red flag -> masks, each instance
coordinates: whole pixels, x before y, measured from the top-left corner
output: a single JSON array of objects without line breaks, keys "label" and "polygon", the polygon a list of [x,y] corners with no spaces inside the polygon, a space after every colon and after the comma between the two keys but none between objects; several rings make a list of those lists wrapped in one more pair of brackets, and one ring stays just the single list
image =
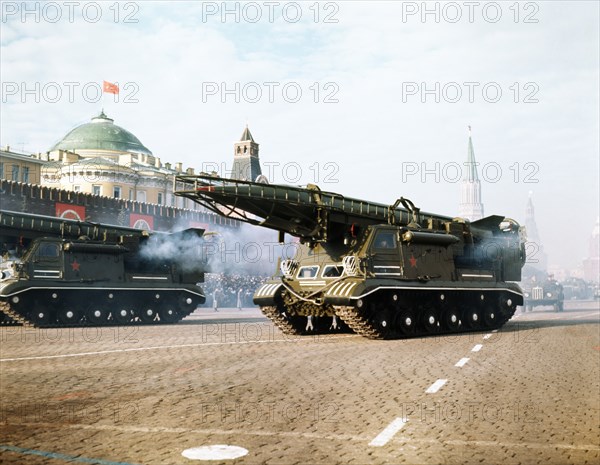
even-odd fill
[{"label": "red flag", "polygon": [[103,81],[103,91],[106,93],[118,94],[119,92],[119,88],[117,84],[111,83],[107,81]]}]

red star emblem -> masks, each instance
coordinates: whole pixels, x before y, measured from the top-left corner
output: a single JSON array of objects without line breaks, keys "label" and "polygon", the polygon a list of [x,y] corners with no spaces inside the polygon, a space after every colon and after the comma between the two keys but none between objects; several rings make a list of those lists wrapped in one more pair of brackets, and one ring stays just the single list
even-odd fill
[{"label": "red star emblem", "polygon": [[412,268],[416,268],[417,262],[417,260],[412,254],[409,260],[410,264]]},{"label": "red star emblem", "polygon": [[74,271],[79,271],[80,269],[80,265],[76,260],[71,263],[72,269]]}]

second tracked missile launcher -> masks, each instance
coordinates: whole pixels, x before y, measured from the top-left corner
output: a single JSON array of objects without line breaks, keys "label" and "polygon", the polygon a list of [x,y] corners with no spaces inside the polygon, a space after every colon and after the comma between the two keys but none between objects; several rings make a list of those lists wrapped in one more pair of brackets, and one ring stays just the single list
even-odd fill
[{"label": "second tracked missile launcher", "polygon": [[4,262],[0,282],[0,324],[21,324],[40,327],[64,326],[121,325],[140,323],[175,323],[194,311],[197,306],[205,301],[204,293],[198,284],[204,281],[204,262],[197,260],[192,268],[183,268],[178,259],[156,250],[166,244],[202,237],[203,230],[193,229],[171,234],[155,233],[132,228],[6,211],[0,211],[0,243],[14,251],[13,259]]},{"label": "second tracked missile launcher", "polygon": [[464,219],[423,212],[408,199],[402,198],[389,205],[349,198],[335,193],[321,191],[317,186],[297,187],[265,184],[205,176],[182,176],[176,179],[186,187],[175,194],[194,200],[218,214],[279,231],[281,242],[285,232],[298,238],[294,256],[281,261],[279,274],[256,290],[254,301],[285,333],[296,334],[335,331],[347,326],[357,333],[370,338],[408,337],[427,334],[496,329],[503,325],[523,302],[523,293],[517,284],[525,258],[524,235],[517,221],[496,215],[472,222]]}]

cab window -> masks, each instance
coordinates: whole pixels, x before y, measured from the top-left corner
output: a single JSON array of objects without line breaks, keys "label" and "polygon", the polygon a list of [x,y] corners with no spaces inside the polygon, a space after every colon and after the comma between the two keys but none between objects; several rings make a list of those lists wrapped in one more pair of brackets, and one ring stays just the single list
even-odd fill
[{"label": "cab window", "polygon": [[374,248],[379,249],[396,249],[395,234],[393,231],[379,231],[376,235],[374,242]]},{"label": "cab window", "polygon": [[55,243],[41,243],[38,250],[38,255],[39,259],[44,260],[54,260],[59,257],[60,249],[59,244]]},{"label": "cab window", "polygon": [[322,277],[327,278],[331,278],[338,277],[342,276],[343,272],[343,266],[339,265],[326,265],[323,270]]},{"label": "cab window", "polygon": [[304,266],[299,269],[297,276],[298,279],[310,279],[315,278],[318,274],[319,268],[318,264],[313,266]]}]

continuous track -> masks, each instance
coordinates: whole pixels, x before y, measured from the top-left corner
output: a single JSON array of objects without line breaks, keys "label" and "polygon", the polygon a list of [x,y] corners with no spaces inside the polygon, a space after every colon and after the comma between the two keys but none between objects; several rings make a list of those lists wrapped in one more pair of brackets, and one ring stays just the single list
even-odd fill
[{"label": "continuous track", "polygon": [[270,319],[284,334],[293,335],[299,335],[304,334],[304,327],[297,322],[293,320],[282,312],[275,306],[265,306],[261,308],[262,313]]},{"label": "continuous track", "polygon": [[[370,339],[391,339],[430,336],[436,334],[453,334],[477,331],[487,331],[501,328],[514,314],[517,307],[513,304],[501,304],[510,298],[501,291],[482,296],[480,291],[461,293],[454,291],[445,292],[444,300],[429,292],[421,291],[400,297],[393,293],[372,294],[368,300],[357,302],[357,306],[333,306],[336,317],[355,333]],[[278,306],[269,306],[261,307],[262,312],[278,327],[286,334],[299,335],[312,333],[306,330],[306,317],[295,316],[291,317],[286,314],[286,308],[283,304]],[[338,331],[321,327],[319,333],[333,333]]]},{"label": "continuous track", "polygon": [[0,302],[0,325],[5,326],[14,326],[21,325],[27,327],[34,327],[24,317],[20,315],[16,312],[12,310],[10,304],[7,302]]},{"label": "continuous track", "polygon": [[[196,308],[197,302],[187,304],[179,303],[177,299],[172,298],[160,304],[156,302],[150,305],[136,304],[123,304],[103,302],[93,296],[85,300],[63,295],[59,302],[49,302],[38,297],[30,297],[14,305],[7,301],[0,301],[0,326],[21,326],[35,328],[107,326],[148,324],[175,324],[191,314]],[[148,314],[144,315],[145,309],[152,309]]]}]

